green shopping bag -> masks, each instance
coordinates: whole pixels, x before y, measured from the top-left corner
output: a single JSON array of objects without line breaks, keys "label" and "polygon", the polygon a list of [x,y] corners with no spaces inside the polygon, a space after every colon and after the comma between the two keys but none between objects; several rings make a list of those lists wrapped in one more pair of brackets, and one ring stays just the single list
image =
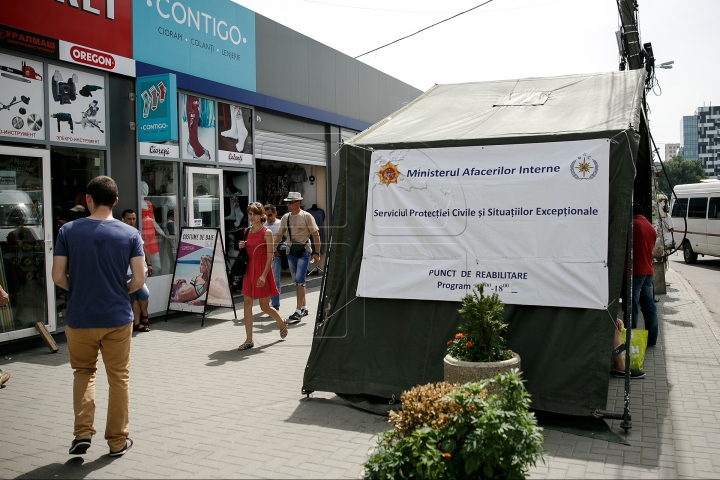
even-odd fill
[{"label": "green shopping bag", "polygon": [[[632,329],[631,333],[630,352],[630,368],[634,370],[643,370],[644,361],[647,345],[648,335],[648,331],[644,329]],[[623,343],[626,338],[626,329],[623,327],[620,331],[620,338]],[[625,353],[620,354],[625,358]]]}]

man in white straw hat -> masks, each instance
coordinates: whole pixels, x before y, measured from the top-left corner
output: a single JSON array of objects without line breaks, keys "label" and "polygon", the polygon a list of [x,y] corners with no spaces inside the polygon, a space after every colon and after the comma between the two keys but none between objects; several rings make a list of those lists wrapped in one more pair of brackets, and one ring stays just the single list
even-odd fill
[{"label": "man in white straw hat", "polygon": [[288,319],[287,324],[295,324],[300,322],[302,317],[307,316],[309,312],[306,305],[306,276],[309,264],[319,261],[320,242],[319,229],[312,215],[301,209],[302,194],[298,192],[289,192],[288,197],[284,199],[290,211],[282,217],[274,242],[277,245],[284,235],[288,238],[286,251],[291,274],[296,287],[297,306],[295,311]]}]

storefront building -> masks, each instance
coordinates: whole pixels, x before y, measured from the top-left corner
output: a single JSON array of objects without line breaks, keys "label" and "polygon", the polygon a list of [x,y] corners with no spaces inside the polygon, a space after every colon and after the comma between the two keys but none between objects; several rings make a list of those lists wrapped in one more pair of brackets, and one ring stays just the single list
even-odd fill
[{"label": "storefront building", "polygon": [[[66,293],[55,288],[51,280],[52,255],[55,237],[62,224],[87,215],[84,189],[90,179],[101,174],[112,175],[120,180],[134,178],[134,172],[123,171],[122,164],[135,158],[134,104],[128,95],[134,92],[135,62],[132,58],[130,2],[71,2],[6,0],[0,12],[0,258],[0,282],[10,297],[10,305],[0,308],[0,342],[35,335],[34,322],[43,322],[50,331],[63,330]],[[136,205],[132,196],[123,199],[123,205]]]},{"label": "storefront building", "polygon": [[63,328],[64,293],[52,286],[50,271],[54,237],[63,223],[85,215],[84,187],[92,176],[111,175],[120,187],[120,202],[114,211],[117,217],[126,208],[134,209],[156,273],[147,280],[151,291],[150,314],[166,311],[179,230],[183,226],[220,227],[230,258],[237,233],[248,224],[245,212],[248,202],[274,203],[283,214],[283,199],[289,190],[303,192],[303,207],[329,226],[338,172],[337,150],[342,142],[416,98],[422,92],[228,0],[206,2],[199,0],[134,0],[80,1],[41,0],[42,20],[28,11],[27,2],[9,0],[0,15],[0,93],[0,139],[0,206],[3,224],[0,241],[3,259],[2,286],[11,293],[11,307],[0,309],[0,342],[35,334],[33,323],[44,320],[50,332]]}]

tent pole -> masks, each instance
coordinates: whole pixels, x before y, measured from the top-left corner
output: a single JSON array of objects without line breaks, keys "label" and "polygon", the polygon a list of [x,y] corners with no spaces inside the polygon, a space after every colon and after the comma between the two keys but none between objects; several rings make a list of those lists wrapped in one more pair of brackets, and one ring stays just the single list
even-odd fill
[{"label": "tent pole", "polygon": [[621,427],[627,432],[632,426],[631,416],[629,412],[630,404],[630,389],[631,371],[630,367],[632,324],[633,288],[633,214],[632,207],[634,203],[634,190],[631,194],[631,209],[628,233],[627,254],[627,290],[626,299],[628,303],[625,309],[624,320],[626,331],[625,368],[624,406]]},{"label": "tent pole", "polygon": [[[621,353],[623,348],[625,352],[625,362],[626,368],[623,401],[623,414],[598,410],[594,415],[603,418],[621,420],[621,426],[626,432],[633,427],[629,410],[630,406],[630,353],[632,322],[632,296],[633,292],[632,271],[632,264],[633,256],[632,252],[633,238],[633,228],[632,224],[633,216],[631,209],[627,241],[626,253],[627,269],[626,294],[623,304],[624,313],[623,318],[626,330],[626,335],[625,344],[621,344],[618,349]],[[634,202],[634,194],[631,192],[631,206]]]}]

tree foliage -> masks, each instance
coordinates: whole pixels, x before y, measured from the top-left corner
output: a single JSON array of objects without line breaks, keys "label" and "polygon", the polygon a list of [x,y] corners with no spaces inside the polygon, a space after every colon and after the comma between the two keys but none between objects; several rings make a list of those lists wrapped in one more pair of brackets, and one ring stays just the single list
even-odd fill
[{"label": "tree foliage", "polygon": [[701,180],[707,177],[700,160],[686,160],[680,155],[675,155],[668,161],[664,161],[664,169],[663,176],[659,178],[657,184],[660,191],[670,198],[671,194],[670,183],[673,187],[677,185],[697,183]]}]

